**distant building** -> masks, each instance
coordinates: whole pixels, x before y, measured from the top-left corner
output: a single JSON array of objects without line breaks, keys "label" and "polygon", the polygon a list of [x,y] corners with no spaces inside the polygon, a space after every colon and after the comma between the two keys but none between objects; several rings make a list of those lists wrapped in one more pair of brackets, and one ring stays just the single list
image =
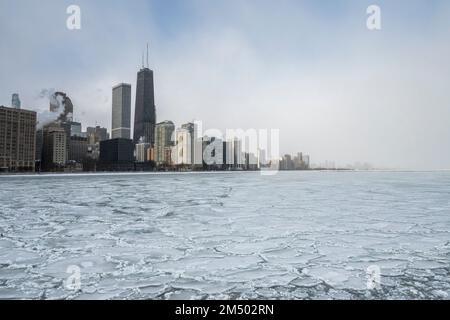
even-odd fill
[{"label": "distant building", "polygon": [[259,169],[260,167],[258,156],[252,153],[246,153],[245,156],[246,160],[245,167],[246,170],[250,170],[254,171]]},{"label": "distant building", "polygon": [[173,146],[169,146],[171,147],[166,147],[163,149],[164,155],[164,162],[162,164],[166,166],[172,166],[173,164],[172,153],[173,155]]},{"label": "distant building", "polygon": [[242,149],[242,141],[237,138],[233,138],[235,139],[230,139],[226,141],[225,146],[225,161],[228,169],[241,169],[245,167],[246,161],[244,153]]},{"label": "distant building", "polygon": [[69,157],[70,139],[72,135],[72,128],[73,122],[71,121],[58,121],[60,122],[55,122],[55,124],[53,125],[61,127],[65,132],[66,136],[66,159],[67,161]]},{"label": "distant building", "polygon": [[95,126],[97,127],[88,127],[86,131],[86,132],[88,139],[88,144],[93,145],[102,141],[108,140],[109,138],[109,134],[106,128],[103,128],[99,126]]},{"label": "distant building", "polygon": [[36,131],[36,112],[14,108],[8,108],[0,105],[0,170],[10,171],[14,172],[21,171],[34,171],[35,167],[35,153]]},{"label": "distant building", "polygon": [[21,108],[21,102],[19,98],[19,94],[15,93],[13,94],[12,95],[12,102],[11,104],[12,108],[19,109]]},{"label": "distant building", "polygon": [[196,142],[196,128],[194,123],[186,123],[181,126],[181,128],[186,130],[189,134],[190,138],[190,146],[191,144],[190,151],[191,157],[190,164],[195,164],[196,145],[195,140]]},{"label": "distant building", "polygon": [[224,157],[227,170],[228,169],[232,169],[234,165],[234,148],[232,140],[228,139],[229,140],[224,141]]},{"label": "distant building", "polygon": [[95,126],[97,127],[88,127],[86,132],[88,148],[87,153],[88,158],[92,159],[93,160],[98,160],[100,153],[100,141],[104,141],[109,139],[109,134],[106,128],[103,128],[99,126]]},{"label": "distant building", "polygon": [[136,144],[135,152],[136,150],[136,161],[142,163],[151,161],[148,151],[152,148],[151,147],[150,143],[145,143],[144,142]]},{"label": "distant building", "polygon": [[175,152],[174,153],[175,155],[172,160],[173,160],[175,165],[193,165],[192,158],[192,138],[189,129],[185,128],[181,128],[176,130],[176,143],[174,148]]},{"label": "distant building", "polygon": [[137,75],[135,110],[134,130],[133,141],[136,145],[141,140],[146,143],[150,143],[153,147],[155,143],[155,138],[156,112],[154,92],[154,82],[153,71],[143,66]]},{"label": "distant building", "polygon": [[154,162],[155,160],[155,154],[154,150],[156,149],[153,148],[149,148],[147,151],[147,157],[148,161],[150,161]]},{"label": "distant building", "polygon": [[65,165],[67,161],[67,146],[66,131],[61,127],[54,124],[44,127],[43,134],[43,142],[42,167],[43,171],[50,171],[62,169]]},{"label": "distant building", "polygon": [[73,137],[85,137],[86,135],[86,134],[82,132],[82,127],[81,123],[77,122],[71,122],[70,125],[71,125],[70,136]]},{"label": "distant building", "polygon": [[308,155],[304,155],[303,158],[304,168],[306,169],[310,169],[311,164],[310,163],[310,156]]},{"label": "distant building", "polygon": [[99,143],[92,145],[91,146],[88,142],[87,153],[87,157],[94,160],[98,160],[100,155],[100,143]]},{"label": "distant building", "polygon": [[213,170],[221,170],[224,166],[224,144],[222,140],[215,137],[203,137],[203,155],[204,167]]},{"label": "distant building", "polygon": [[120,138],[129,139],[131,138],[131,85],[122,83],[114,87],[113,86],[112,97],[112,128],[111,135],[112,139]]},{"label": "distant building", "polygon": [[295,164],[293,160],[292,159],[291,155],[287,154],[285,155],[284,155],[280,163],[280,170],[294,170],[295,168]]},{"label": "distant building", "polygon": [[97,169],[104,171],[129,171],[134,170],[134,147],[133,143],[131,139],[118,138],[100,142],[100,152],[99,163]]},{"label": "distant building", "polygon": [[310,167],[310,158],[309,156],[302,153],[297,153],[297,155],[293,157],[292,156],[288,154],[284,155],[279,163],[279,169],[282,170],[308,170]]},{"label": "distant building", "polygon": [[70,138],[69,155],[68,161],[72,162],[81,163],[82,163],[85,158],[86,158],[88,151],[88,141],[87,137],[83,137],[75,135]]},{"label": "distant building", "polygon": [[41,165],[43,154],[43,135],[44,131],[43,128],[41,128],[36,131],[36,135],[35,154],[35,159],[37,167],[36,168],[37,172],[39,169],[40,171]]},{"label": "distant building", "polygon": [[269,163],[269,161],[267,159],[267,155],[266,150],[263,150],[259,149],[258,152],[258,162],[261,168],[262,167],[266,167]]},{"label": "distant building", "polygon": [[171,154],[172,150],[171,149],[173,145],[172,136],[175,130],[175,126],[173,122],[169,121],[163,121],[165,122],[158,123],[155,128],[155,143],[154,147],[155,151],[155,162],[159,165],[170,165],[172,160],[170,155],[168,158],[168,152]]},{"label": "distant building", "polygon": [[310,160],[309,156],[302,153],[297,153],[293,160],[294,162],[294,169],[297,170],[306,170],[310,168]]}]

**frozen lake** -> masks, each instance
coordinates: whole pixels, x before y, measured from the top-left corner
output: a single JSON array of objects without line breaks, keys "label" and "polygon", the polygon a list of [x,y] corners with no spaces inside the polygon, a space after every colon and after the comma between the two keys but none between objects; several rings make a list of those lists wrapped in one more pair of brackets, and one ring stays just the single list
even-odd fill
[{"label": "frozen lake", "polygon": [[[275,176],[262,176],[258,173],[180,174],[0,177],[0,299],[149,299],[233,299],[237,298],[318,299],[450,299],[450,172],[282,172]],[[367,269],[380,271],[380,275],[368,276]],[[370,291],[367,285],[374,280],[377,285]]]}]

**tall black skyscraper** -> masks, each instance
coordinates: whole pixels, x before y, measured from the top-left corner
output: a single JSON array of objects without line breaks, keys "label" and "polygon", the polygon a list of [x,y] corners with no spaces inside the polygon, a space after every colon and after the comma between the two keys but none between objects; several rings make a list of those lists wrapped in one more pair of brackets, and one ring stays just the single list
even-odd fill
[{"label": "tall black skyscraper", "polygon": [[137,73],[137,79],[135,113],[134,132],[133,141],[135,144],[139,142],[142,137],[143,142],[150,143],[153,147],[155,139],[154,134],[155,130],[156,118],[154,91],[153,71],[148,68],[148,47],[147,49],[147,67],[142,66],[142,69]]}]

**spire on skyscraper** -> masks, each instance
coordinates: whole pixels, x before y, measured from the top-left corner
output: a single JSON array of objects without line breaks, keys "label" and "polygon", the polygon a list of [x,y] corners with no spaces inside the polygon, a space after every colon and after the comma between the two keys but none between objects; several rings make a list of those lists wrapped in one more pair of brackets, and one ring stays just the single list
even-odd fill
[{"label": "spire on skyscraper", "polygon": [[138,144],[141,140],[154,146],[155,137],[154,139],[154,133],[156,121],[156,111],[154,95],[154,85],[153,72],[149,67],[149,43],[146,48],[147,52],[147,66],[144,65],[144,54],[143,57],[142,67],[137,76],[136,91],[135,112],[134,131],[133,140],[135,144]]},{"label": "spire on skyscraper", "polygon": [[149,45],[147,41],[147,68],[149,68]]}]

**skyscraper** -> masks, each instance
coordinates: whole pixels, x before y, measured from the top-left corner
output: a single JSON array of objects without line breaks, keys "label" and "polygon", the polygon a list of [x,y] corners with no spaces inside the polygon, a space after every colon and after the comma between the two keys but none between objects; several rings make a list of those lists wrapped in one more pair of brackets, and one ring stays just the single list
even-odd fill
[{"label": "skyscraper", "polygon": [[35,167],[35,149],[36,127],[36,112],[32,111],[22,110],[0,106],[0,169],[1,171],[5,170],[14,172],[17,171],[34,171]]},{"label": "skyscraper", "polygon": [[43,133],[43,145],[42,164],[42,168],[47,171],[50,171],[58,169],[62,169],[65,165],[67,161],[68,153],[67,151],[68,149],[66,144],[67,142],[65,129],[61,127],[56,124],[52,124],[45,127]]},{"label": "skyscraper", "polygon": [[175,164],[178,165],[192,165],[192,142],[191,135],[188,128],[181,128],[176,130],[176,137],[175,156],[172,157]]},{"label": "skyscraper", "polygon": [[85,137],[86,135],[86,134],[82,132],[82,124],[79,122],[72,122],[70,123],[71,127],[70,132],[70,136]]},{"label": "skyscraper", "polygon": [[172,140],[172,135],[175,129],[174,123],[170,121],[166,121],[156,125],[155,130],[155,148],[154,146],[155,154],[155,160],[158,165],[166,165],[170,162],[167,156],[167,151],[171,152],[171,149],[173,145]]},{"label": "skyscraper", "polygon": [[195,156],[196,142],[195,144],[196,136],[196,125],[193,123],[186,123],[181,126],[181,128],[187,130],[188,134],[189,132],[190,142],[190,151],[189,149],[190,157],[190,164],[194,165],[195,163]]},{"label": "skyscraper", "polygon": [[[49,110],[54,113],[59,114],[57,120],[51,123],[52,127],[58,127],[62,128],[65,132],[66,141],[65,146],[66,150],[65,152],[66,162],[69,154],[70,139],[71,135],[71,131],[73,119],[74,106],[71,100],[67,94],[63,92],[54,92],[50,97],[50,103]],[[60,162],[57,162],[58,166],[62,166]]]},{"label": "skyscraper", "polygon": [[151,147],[149,143],[138,143],[136,146],[135,150],[136,156],[136,161],[139,163],[143,163],[147,162],[151,160],[149,156],[148,158],[148,151]]},{"label": "skyscraper", "polygon": [[136,97],[135,112],[134,131],[133,140],[136,145],[141,140],[146,143],[150,143],[153,147],[155,140],[156,111],[154,95],[154,82],[153,71],[148,68],[148,46],[147,49],[147,67],[142,66],[141,70],[137,73],[137,78]]},{"label": "skyscraper", "polygon": [[97,127],[87,127],[87,135],[89,142],[89,144],[95,144],[100,142],[101,141],[108,140],[109,138],[109,134],[106,128],[103,128],[99,126],[95,126]]},{"label": "skyscraper", "polygon": [[12,107],[16,109],[20,109],[21,107],[21,102],[19,98],[19,94],[15,93],[12,96]]},{"label": "skyscraper", "polygon": [[112,139],[120,138],[131,139],[131,85],[129,84],[121,83],[113,88],[112,95],[112,131],[111,133]]}]

